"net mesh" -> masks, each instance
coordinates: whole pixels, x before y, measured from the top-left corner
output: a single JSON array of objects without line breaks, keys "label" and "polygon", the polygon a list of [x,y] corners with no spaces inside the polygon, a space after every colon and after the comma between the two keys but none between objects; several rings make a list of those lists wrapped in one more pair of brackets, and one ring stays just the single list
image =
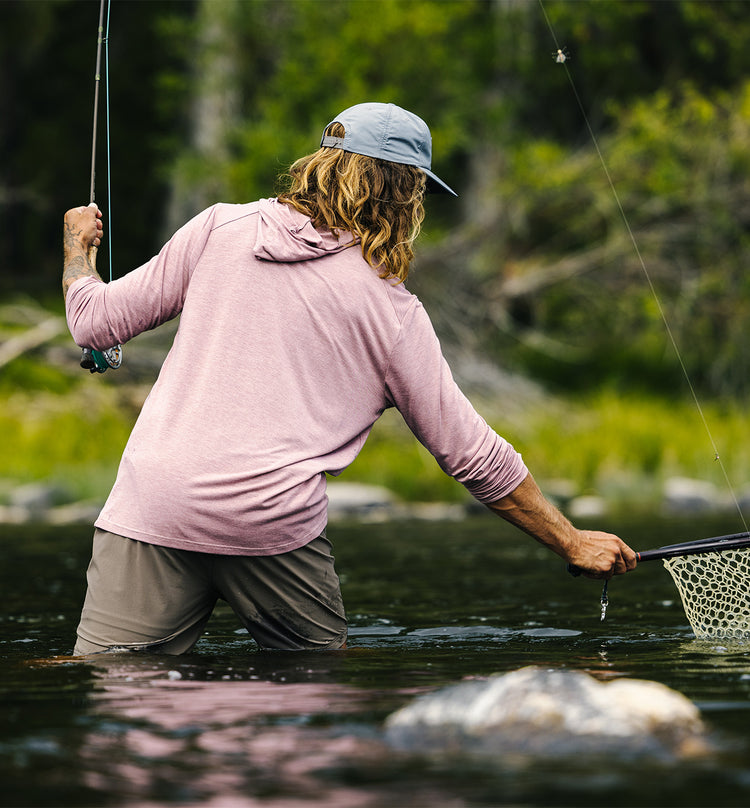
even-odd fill
[{"label": "net mesh", "polygon": [[714,553],[674,557],[663,561],[664,565],[671,575],[678,589],[686,615],[697,638],[750,640],[750,548]]}]

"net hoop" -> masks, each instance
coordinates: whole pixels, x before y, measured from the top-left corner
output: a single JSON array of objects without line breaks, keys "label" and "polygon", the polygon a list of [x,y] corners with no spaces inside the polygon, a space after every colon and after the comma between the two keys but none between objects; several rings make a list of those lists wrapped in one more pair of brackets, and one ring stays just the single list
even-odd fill
[{"label": "net hoop", "polygon": [[676,556],[663,559],[664,566],[670,574],[678,590],[686,616],[697,639],[750,641],[750,547],[690,555]]}]

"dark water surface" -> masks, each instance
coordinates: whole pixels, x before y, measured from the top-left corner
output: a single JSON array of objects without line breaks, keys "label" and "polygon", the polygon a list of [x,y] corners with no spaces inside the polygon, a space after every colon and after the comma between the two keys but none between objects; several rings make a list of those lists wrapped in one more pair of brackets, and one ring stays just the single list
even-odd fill
[{"label": "dark water surface", "polygon": [[[608,619],[600,623],[599,583],[568,577],[560,560],[490,515],[463,522],[334,526],[330,529],[351,626],[349,650],[320,654],[259,652],[228,610],[219,607],[194,653],[182,658],[113,653],[84,661],[68,659],[82,598],[91,537],[90,530],[0,527],[2,612],[0,616],[0,806],[141,806],[190,805],[223,808],[326,806],[750,806],[750,648],[695,641],[672,582],[659,562],[645,563],[631,575],[611,581]],[[568,758],[412,754],[390,748],[383,737],[384,718],[420,694],[466,678],[510,671],[528,665],[584,670],[599,676],[650,679],[670,686],[697,703],[717,742],[717,750],[693,760],[653,760],[614,754]],[[610,526],[641,550],[668,543],[737,531],[735,522],[643,522]]]}]

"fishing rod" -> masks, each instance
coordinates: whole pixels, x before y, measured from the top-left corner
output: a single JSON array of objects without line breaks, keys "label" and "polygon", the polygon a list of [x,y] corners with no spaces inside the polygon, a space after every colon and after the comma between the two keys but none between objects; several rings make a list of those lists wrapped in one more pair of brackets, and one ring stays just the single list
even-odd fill
[{"label": "fishing rod", "polygon": [[[89,204],[94,203],[95,197],[96,153],[98,116],[102,55],[102,45],[105,44],[105,55],[107,94],[107,165],[109,175],[110,150],[109,145],[109,94],[108,90],[109,78],[108,52],[109,14],[112,0],[101,0],[100,4],[96,56],[91,159],[90,187]],[[122,360],[122,348],[119,344],[111,348],[100,351],[91,348],[83,347],[80,362],[80,367],[94,373],[103,373],[109,368],[116,369],[120,367]],[[109,215],[110,247],[109,252],[110,282],[112,279],[111,230],[111,197],[109,203],[110,211]],[[96,262],[97,248],[93,246],[90,249],[90,260],[95,270]],[[107,6],[106,34],[104,27],[104,18],[105,2]]]}]

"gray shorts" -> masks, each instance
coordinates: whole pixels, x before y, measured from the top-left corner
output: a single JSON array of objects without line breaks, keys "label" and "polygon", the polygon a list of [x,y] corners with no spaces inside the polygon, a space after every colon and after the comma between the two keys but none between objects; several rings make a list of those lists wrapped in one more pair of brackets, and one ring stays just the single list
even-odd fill
[{"label": "gray shorts", "polygon": [[87,574],[88,588],[77,633],[76,656],[118,649],[143,650],[169,654],[187,653],[200,637],[218,599],[226,601],[261,648],[294,650],[335,649],[345,646],[348,628],[330,544],[324,534],[298,550],[272,556],[226,556],[170,549],[129,539],[97,529],[94,536],[93,551]]}]

